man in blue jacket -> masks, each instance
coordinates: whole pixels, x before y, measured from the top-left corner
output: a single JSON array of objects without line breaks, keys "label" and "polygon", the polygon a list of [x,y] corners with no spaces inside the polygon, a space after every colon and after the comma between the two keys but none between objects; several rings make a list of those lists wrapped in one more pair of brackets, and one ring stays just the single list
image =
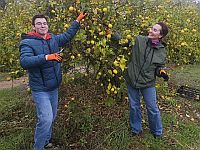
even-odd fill
[{"label": "man in blue jacket", "polygon": [[62,58],[59,53],[60,47],[62,47],[74,37],[80,27],[80,22],[87,14],[82,12],[77,18],[71,25],[65,33],[57,35],[52,34],[48,32],[48,24],[47,19],[44,15],[40,14],[36,15],[32,18],[32,25],[33,31],[22,35],[22,40],[20,43],[20,64],[24,69],[28,70],[29,78],[29,84],[32,91],[32,95],[36,108],[38,121],[36,127],[35,131],[34,144],[34,150],[42,150],[46,147],[52,146],[51,139],[52,130],[52,126],[54,121],[56,117],[58,104],[58,89],[62,79],[61,68],[61,64]]}]

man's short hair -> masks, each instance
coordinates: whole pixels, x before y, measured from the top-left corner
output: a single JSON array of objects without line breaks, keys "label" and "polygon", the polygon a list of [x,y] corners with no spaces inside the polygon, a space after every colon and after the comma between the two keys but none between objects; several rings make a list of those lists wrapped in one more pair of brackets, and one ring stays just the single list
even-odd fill
[{"label": "man's short hair", "polygon": [[156,23],[161,26],[162,29],[161,29],[160,33],[162,36],[163,39],[168,33],[168,29],[169,30],[167,25],[166,24],[162,22],[160,22]]},{"label": "man's short hair", "polygon": [[38,14],[34,16],[33,15],[32,22],[33,27],[35,24],[35,20],[38,18],[45,18],[45,19],[48,23],[48,20],[46,16],[42,14]]}]

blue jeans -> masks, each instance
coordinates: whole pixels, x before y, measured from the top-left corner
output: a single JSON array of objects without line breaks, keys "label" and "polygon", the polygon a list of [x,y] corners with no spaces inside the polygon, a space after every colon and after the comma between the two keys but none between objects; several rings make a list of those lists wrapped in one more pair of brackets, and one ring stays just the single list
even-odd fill
[{"label": "blue jeans", "polygon": [[38,121],[36,126],[34,140],[34,150],[44,150],[44,145],[49,143],[50,138],[51,140],[52,129],[52,125],[56,117],[58,104],[58,89],[54,89],[56,90],[45,92],[38,92],[32,91],[32,94],[33,100],[35,104],[37,113],[37,117]]},{"label": "blue jeans", "polygon": [[135,133],[138,133],[142,131],[142,116],[140,106],[140,99],[141,93],[143,97],[145,102],[147,111],[149,126],[151,133],[155,135],[162,135],[163,130],[162,123],[160,115],[160,112],[157,105],[156,95],[156,91],[155,87],[145,88],[140,89],[136,89],[128,85],[128,92],[130,107],[130,123],[131,131]]}]

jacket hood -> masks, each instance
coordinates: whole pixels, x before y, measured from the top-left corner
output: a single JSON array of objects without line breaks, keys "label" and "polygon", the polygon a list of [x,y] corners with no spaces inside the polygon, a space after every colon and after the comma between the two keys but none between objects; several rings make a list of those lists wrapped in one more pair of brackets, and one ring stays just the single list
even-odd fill
[{"label": "jacket hood", "polygon": [[47,35],[45,39],[39,34],[35,32],[29,32],[27,33],[22,33],[21,37],[22,41],[24,39],[34,39],[47,40],[51,38],[52,37],[51,34],[47,33]]}]

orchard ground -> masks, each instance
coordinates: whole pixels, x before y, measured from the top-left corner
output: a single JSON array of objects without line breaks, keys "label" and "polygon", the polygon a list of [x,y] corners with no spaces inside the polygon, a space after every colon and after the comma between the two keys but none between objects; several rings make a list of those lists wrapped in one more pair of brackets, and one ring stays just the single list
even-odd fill
[{"label": "orchard ground", "polygon": [[[132,137],[129,128],[129,111],[127,95],[125,93],[121,99],[114,100],[109,98],[102,93],[100,88],[95,86],[94,82],[89,76],[85,77],[77,73],[74,80],[69,80],[64,77],[63,84],[60,90],[59,109],[58,117],[55,125],[53,139],[57,146],[57,149],[62,150],[70,149],[77,150],[132,150],[130,149],[139,150],[200,150],[200,129],[199,125],[200,121],[200,102],[193,100],[179,97],[176,93],[176,89],[181,85],[186,85],[199,89],[200,83],[199,77],[200,71],[200,65],[191,65],[189,66],[180,66],[170,71],[170,80],[168,84],[159,79],[158,80],[158,102],[161,112],[164,128],[164,133],[162,139],[154,139],[152,135],[149,132],[148,123],[144,105],[142,101],[143,125],[143,132],[140,136]],[[32,103],[30,94],[23,85],[23,84],[12,89],[1,89],[0,92],[0,119],[0,144],[1,150],[31,150],[33,145],[34,126],[36,121],[34,108],[34,104]]]}]

